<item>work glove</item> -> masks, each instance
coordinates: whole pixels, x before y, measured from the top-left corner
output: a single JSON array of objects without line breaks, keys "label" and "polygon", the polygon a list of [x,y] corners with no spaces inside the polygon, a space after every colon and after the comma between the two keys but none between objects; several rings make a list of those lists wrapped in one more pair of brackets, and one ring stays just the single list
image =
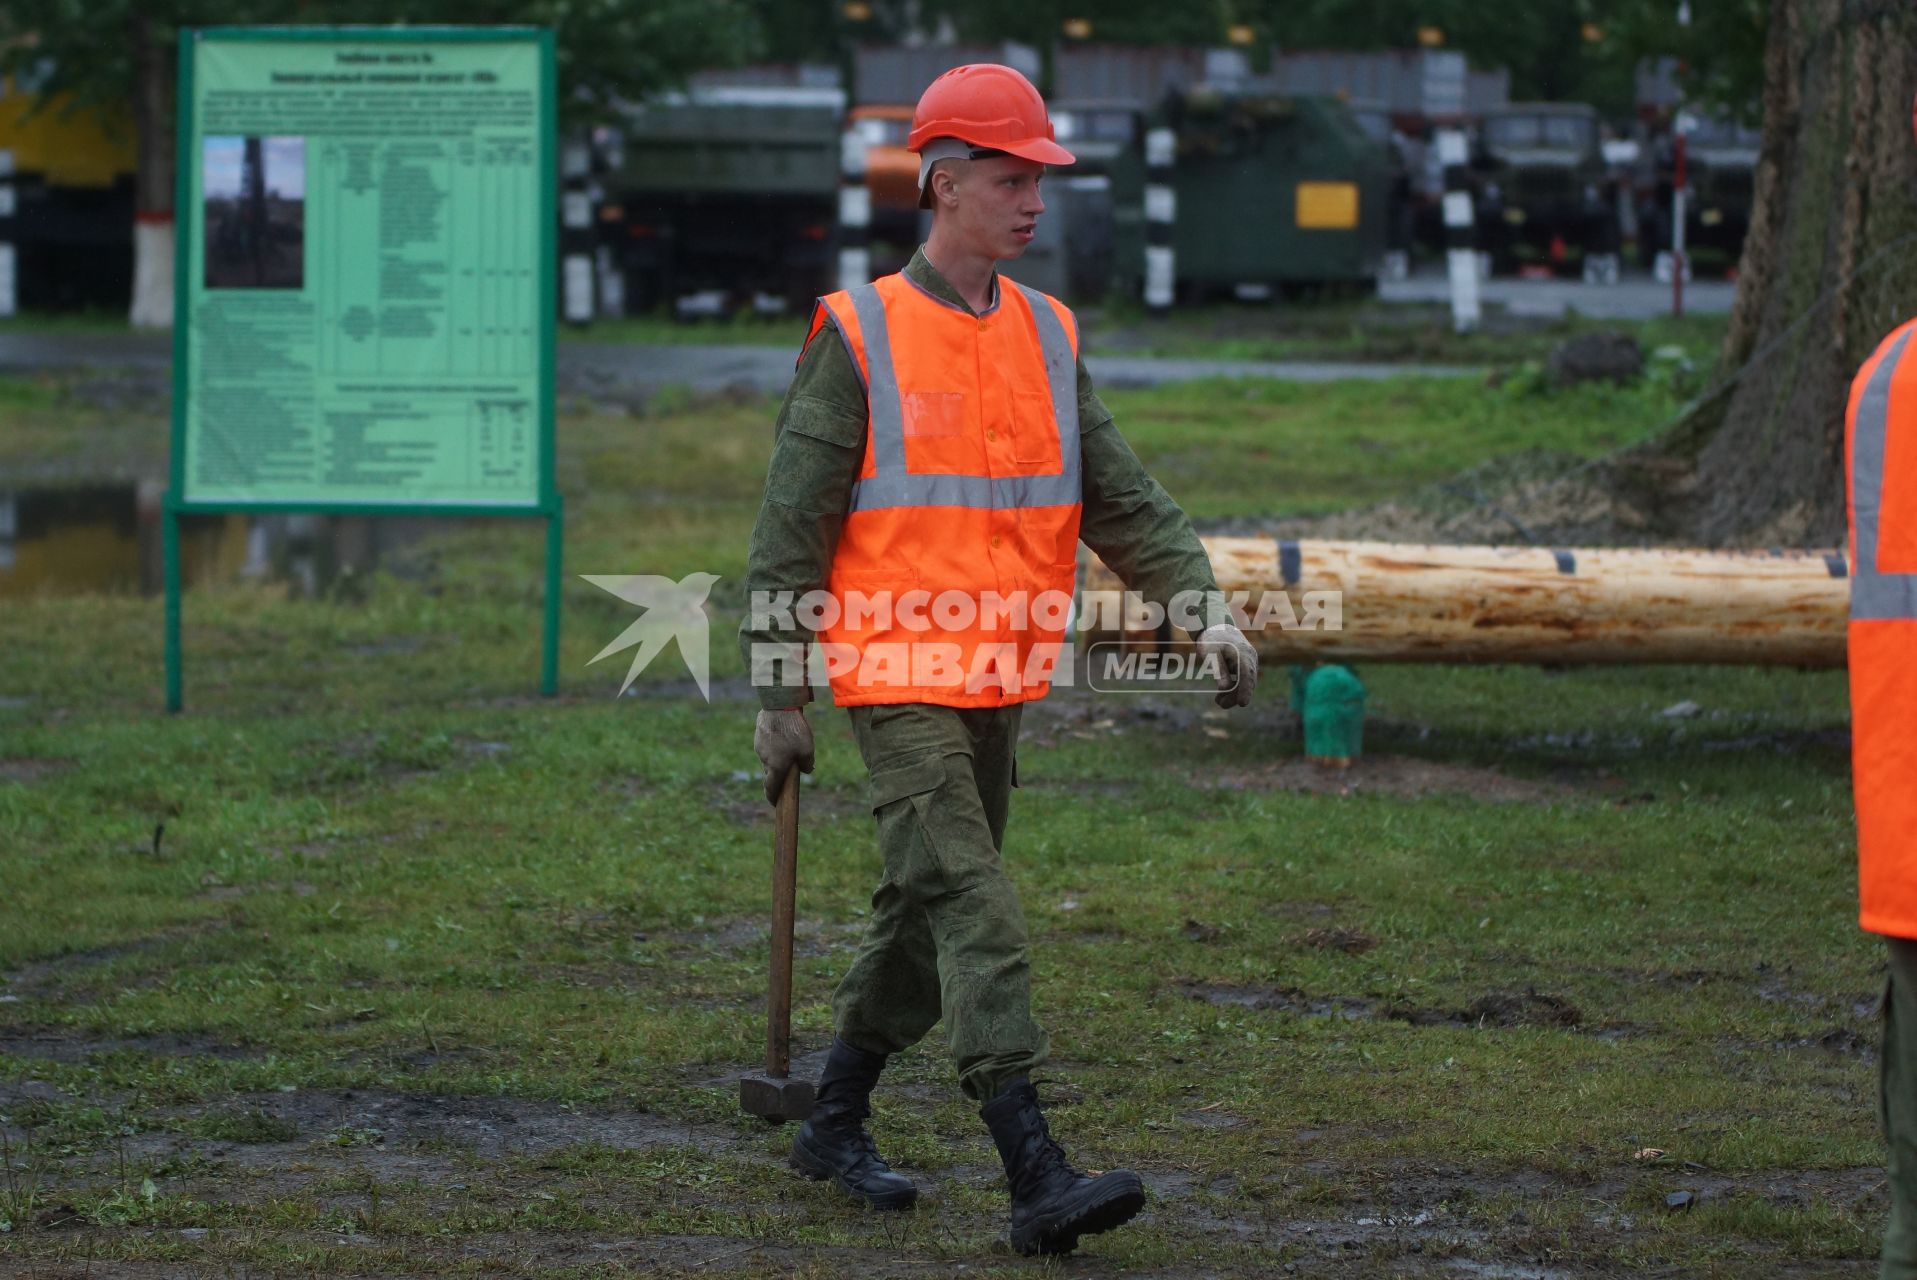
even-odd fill
[{"label": "work glove", "polygon": [[1216,654],[1220,659],[1218,681],[1220,691],[1214,700],[1222,709],[1249,705],[1258,675],[1258,658],[1256,652],[1241,630],[1228,620],[1208,627],[1197,636],[1196,645],[1201,659]]},{"label": "work glove", "polygon": [[757,717],[754,739],[754,749],[765,768],[765,792],[769,803],[776,805],[788,775],[795,766],[803,773],[812,773],[815,764],[813,734],[801,708],[761,710]]}]

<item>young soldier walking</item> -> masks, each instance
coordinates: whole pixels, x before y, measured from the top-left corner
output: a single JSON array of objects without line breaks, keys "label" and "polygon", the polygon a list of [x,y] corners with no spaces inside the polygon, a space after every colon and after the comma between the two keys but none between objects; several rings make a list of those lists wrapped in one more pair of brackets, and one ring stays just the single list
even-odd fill
[{"label": "young soldier walking", "polygon": [[[944,1019],[961,1089],[980,1105],[1009,1179],[1013,1244],[1022,1252],[1070,1252],[1081,1236],[1120,1226],[1144,1204],[1141,1180],[1127,1169],[1091,1177],[1074,1168],[1051,1135],[1028,1076],[1047,1058],[1048,1036],[1031,1014],[1026,922],[1002,861],[1022,704],[1045,695],[1065,622],[1032,599],[1070,597],[1080,539],[1146,599],[1204,598],[1197,645],[1219,668],[1219,705],[1248,704],[1257,674],[1256,654],[1225,612],[1207,557],[1189,521],[1123,441],[1079,360],[1079,327],[1063,303],[997,275],[996,264],[1022,255],[1044,209],[1039,183],[1046,166],[1068,164],[1037,90],[1013,68],[977,63],[941,75],[919,100],[908,145],[920,155],[921,206],[934,210],[930,238],[901,273],[820,300],[785,403],[749,556],[748,591],[861,597],[904,610],[950,594],[1029,606],[943,617],[929,632],[847,608],[822,636],[846,661],[828,665],[834,703],[847,708],[869,780],[884,868],[865,941],[834,996],[835,1038],[817,1088],[816,1110],[794,1139],[793,1163],[879,1208],[908,1208],[919,1194],[910,1179],[889,1169],[863,1124],[884,1062]],[[793,768],[811,771],[814,751],[804,688],[766,682],[769,653],[791,662],[809,639],[795,624],[750,617],[740,639],[762,688],[755,742],[771,800]],[[907,641],[903,662],[886,651]]]}]

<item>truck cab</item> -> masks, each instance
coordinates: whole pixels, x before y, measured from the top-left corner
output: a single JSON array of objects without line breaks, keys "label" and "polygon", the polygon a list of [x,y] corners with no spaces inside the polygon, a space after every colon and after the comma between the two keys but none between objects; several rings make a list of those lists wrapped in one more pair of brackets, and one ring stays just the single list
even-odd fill
[{"label": "truck cab", "polygon": [[1600,121],[1593,106],[1574,103],[1518,103],[1488,111],[1482,119],[1473,166],[1479,245],[1491,253],[1494,270],[1508,271],[1523,266],[1544,266],[1554,271],[1582,267],[1588,277],[1595,266],[1614,277],[1620,235],[1616,184],[1603,155]]},{"label": "truck cab", "polygon": [[801,86],[721,86],[662,96],[624,111],[621,162],[606,178],[607,197],[616,214],[618,253],[628,302],[636,311],[671,306],[685,312],[688,299],[718,299],[724,308],[775,303],[805,315],[812,299],[834,288],[833,268],[845,103],[842,90]]}]

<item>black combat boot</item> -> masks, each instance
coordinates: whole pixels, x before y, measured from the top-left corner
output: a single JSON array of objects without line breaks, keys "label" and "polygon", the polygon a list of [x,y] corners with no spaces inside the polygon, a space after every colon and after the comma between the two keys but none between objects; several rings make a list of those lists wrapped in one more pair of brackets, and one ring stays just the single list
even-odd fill
[{"label": "black combat boot", "polygon": [[909,1178],[890,1170],[862,1123],[869,1115],[869,1096],[886,1061],[886,1055],[867,1053],[836,1036],[817,1086],[813,1112],[796,1134],[791,1154],[792,1165],[815,1179],[830,1180],[874,1209],[907,1209],[915,1203],[919,1191]]},{"label": "black combat boot", "polygon": [[1107,1231],[1128,1221],[1144,1204],[1144,1190],[1138,1175],[1128,1170],[1112,1170],[1094,1178],[1077,1171],[1051,1136],[1031,1083],[1020,1076],[1008,1082],[979,1112],[991,1131],[1005,1167],[1012,1201],[1011,1243],[1021,1255],[1070,1253],[1081,1236]]}]

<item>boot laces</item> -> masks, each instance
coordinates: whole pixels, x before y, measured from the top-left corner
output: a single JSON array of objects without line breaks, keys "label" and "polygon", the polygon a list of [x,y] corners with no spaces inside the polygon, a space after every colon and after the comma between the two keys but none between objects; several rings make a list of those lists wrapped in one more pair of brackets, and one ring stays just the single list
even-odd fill
[{"label": "boot laces", "polygon": [[1042,1112],[1037,1117],[1035,1150],[1033,1154],[1032,1165],[1034,1172],[1042,1176],[1056,1170],[1074,1178],[1083,1176],[1070,1162],[1063,1148],[1050,1134],[1048,1124]]},{"label": "boot laces", "polygon": [[855,1146],[867,1156],[882,1163],[883,1159],[878,1153],[875,1140],[864,1123],[866,1116],[854,1108],[831,1116],[823,1121],[821,1127],[836,1137]]}]

